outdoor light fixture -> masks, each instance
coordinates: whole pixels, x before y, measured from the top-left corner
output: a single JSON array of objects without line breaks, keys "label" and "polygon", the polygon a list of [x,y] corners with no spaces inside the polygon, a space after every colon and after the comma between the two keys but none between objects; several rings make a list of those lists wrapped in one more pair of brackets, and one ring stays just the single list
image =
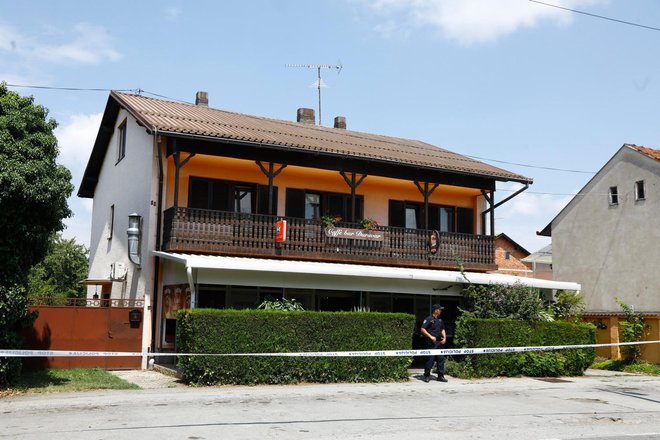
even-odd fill
[{"label": "outdoor light fixture", "polygon": [[128,239],[128,252],[130,261],[139,266],[141,261],[140,256],[141,219],[141,216],[135,213],[129,215],[128,227],[127,231]]},{"label": "outdoor light fixture", "polygon": [[129,312],[129,319],[130,327],[133,328],[138,328],[142,319],[142,312],[138,309],[134,309]]}]

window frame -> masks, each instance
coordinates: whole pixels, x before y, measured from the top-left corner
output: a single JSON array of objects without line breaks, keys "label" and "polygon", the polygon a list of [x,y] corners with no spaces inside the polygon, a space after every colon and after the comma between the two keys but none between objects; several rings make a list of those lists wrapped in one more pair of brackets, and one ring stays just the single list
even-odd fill
[{"label": "window frame", "polygon": [[116,162],[115,165],[116,165],[125,157],[126,151],[126,140],[127,136],[126,132],[127,126],[127,118],[123,118],[125,119],[118,125],[117,130]]},{"label": "window frame", "polygon": [[107,240],[112,240],[113,236],[114,225],[115,213],[115,206],[113,203],[110,207],[110,217],[109,234],[107,238]]},{"label": "window frame", "polygon": [[610,186],[608,192],[608,198],[609,206],[618,206],[619,204],[619,200],[618,186],[614,185],[616,186]]},{"label": "window frame", "polygon": [[643,180],[637,180],[634,185],[634,189],[635,201],[642,201],[646,200],[646,196],[645,181]]}]

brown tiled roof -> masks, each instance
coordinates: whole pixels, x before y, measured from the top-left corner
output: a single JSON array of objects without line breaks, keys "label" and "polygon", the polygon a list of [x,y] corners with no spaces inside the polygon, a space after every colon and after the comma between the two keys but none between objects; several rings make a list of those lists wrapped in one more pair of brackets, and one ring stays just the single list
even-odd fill
[{"label": "brown tiled roof", "polygon": [[313,151],[376,160],[407,164],[487,177],[503,181],[531,182],[532,179],[481,162],[420,141],[333,128],[324,127],[237,113],[201,106],[152,98],[113,91],[111,95],[137,119],[149,129],[173,133],[252,142],[296,149]]},{"label": "brown tiled roof", "polygon": [[660,161],[660,150],[656,149],[652,149],[647,147],[639,146],[632,144],[626,144],[626,145],[647,156]]}]

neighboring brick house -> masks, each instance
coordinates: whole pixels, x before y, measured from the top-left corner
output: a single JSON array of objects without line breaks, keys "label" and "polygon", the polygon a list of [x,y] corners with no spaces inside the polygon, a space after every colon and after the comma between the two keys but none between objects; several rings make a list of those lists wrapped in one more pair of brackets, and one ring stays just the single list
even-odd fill
[{"label": "neighboring brick house", "polygon": [[498,273],[526,277],[532,277],[532,270],[524,263],[520,260],[530,255],[528,251],[504,233],[499,233],[495,239],[495,262],[498,268],[494,273]]}]

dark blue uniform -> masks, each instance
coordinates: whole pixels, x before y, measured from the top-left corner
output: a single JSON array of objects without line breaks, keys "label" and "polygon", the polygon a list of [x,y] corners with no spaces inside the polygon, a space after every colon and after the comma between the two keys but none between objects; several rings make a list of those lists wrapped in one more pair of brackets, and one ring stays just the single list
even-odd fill
[{"label": "dark blue uniform", "polygon": [[[436,338],[436,341],[433,341],[427,337],[427,348],[432,349],[439,349],[443,348],[442,339],[442,332],[445,328],[444,322],[441,318],[430,315],[423,321],[422,327],[430,334]],[[432,356],[429,356],[425,364],[424,375],[427,379],[429,377],[434,362],[437,362],[438,372],[439,377],[444,376],[445,370],[445,356],[441,355],[436,355]]]}]

